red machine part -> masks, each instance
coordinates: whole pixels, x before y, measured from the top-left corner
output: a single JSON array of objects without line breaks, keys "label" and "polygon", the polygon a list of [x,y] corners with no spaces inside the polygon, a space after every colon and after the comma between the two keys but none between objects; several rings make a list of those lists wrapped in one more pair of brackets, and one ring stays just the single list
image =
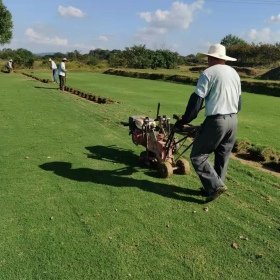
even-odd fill
[{"label": "red machine part", "polygon": [[139,145],[146,146],[146,138],[145,133],[141,130],[137,128],[135,128],[132,133],[132,140],[135,145]]}]

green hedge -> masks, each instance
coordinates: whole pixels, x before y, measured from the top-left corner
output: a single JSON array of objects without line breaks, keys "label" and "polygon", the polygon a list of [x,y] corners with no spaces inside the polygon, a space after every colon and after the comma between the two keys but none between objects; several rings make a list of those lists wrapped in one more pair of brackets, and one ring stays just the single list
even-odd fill
[{"label": "green hedge", "polygon": [[251,93],[267,95],[271,96],[280,97],[280,84],[275,82],[253,81],[252,82],[246,81],[242,81],[241,83],[242,87],[242,91],[250,92]]},{"label": "green hedge", "polygon": [[[107,74],[120,76],[138,78],[156,80],[172,81],[173,82],[191,85],[196,85],[198,78],[184,75],[169,75],[158,73],[151,73],[137,72],[129,71],[114,69],[109,69],[102,73]],[[258,94],[268,95],[271,96],[280,97],[280,83],[275,82],[263,81],[241,81],[242,91]]]}]

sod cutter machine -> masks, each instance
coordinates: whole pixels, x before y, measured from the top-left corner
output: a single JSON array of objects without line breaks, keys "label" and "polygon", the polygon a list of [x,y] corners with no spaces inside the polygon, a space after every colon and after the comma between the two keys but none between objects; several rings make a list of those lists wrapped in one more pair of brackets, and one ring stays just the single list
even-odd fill
[{"label": "sod cutter machine", "polygon": [[[140,153],[139,160],[147,166],[156,166],[159,172],[163,178],[170,178],[175,173],[184,175],[190,172],[189,162],[181,156],[192,146],[192,143],[188,145],[183,145],[188,137],[194,137],[199,128],[199,126],[186,125],[180,130],[170,123],[170,118],[165,115],[161,116],[159,115],[160,103],[158,103],[157,114],[155,119],[150,118],[142,115],[136,116],[130,116],[128,125],[129,127],[129,135],[132,135],[132,142],[136,145],[142,145],[147,149]],[[175,132],[180,135],[180,140],[175,136]],[[184,147],[183,151],[179,154],[179,150]],[[173,115],[173,118],[178,119],[177,115]]]}]

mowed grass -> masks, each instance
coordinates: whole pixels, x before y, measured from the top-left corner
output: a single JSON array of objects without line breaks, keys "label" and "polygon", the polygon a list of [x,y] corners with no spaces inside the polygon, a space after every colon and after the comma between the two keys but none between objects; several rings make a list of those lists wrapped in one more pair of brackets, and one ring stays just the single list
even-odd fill
[{"label": "mowed grass", "polygon": [[[41,83],[19,74],[0,75],[1,85],[0,120],[1,139],[0,180],[1,216],[0,279],[279,279],[280,256],[279,241],[280,228],[279,223],[279,178],[259,171],[231,160],[226,183],[230,190],[217,201],[205,205],[198,192],[200,183],[193,170],[188,176],[175,175],[170,179],[161,179],[156,172],[139,166],[138,155],[144,148],[133,145],[127,127],[120,125],[131,115],[147,114],[153,118],[156,114],[157,102],[161,102],[161,113],[170,115],[184,111],[189,96],[194,88],[184,85],[119,77],[90,73],[69,73],[67,81],[69,85],[121,102],[117,104],[98,105],[57,90],[57,85]],[[269,120],[271,114],[278,115],[280,110],[255,112],[252,105],[262,98],[263,107],[277,106],[278,99],[272,97],[244,94],[244,109],[239,118],[240,124],[239,134],[253,141],[270,141],[268,145],[277,147],[277,142],[268,137],[273,130],[280,135],[276,123],[272,124],[266,135],[254,138],[255,123],[267,128],[263,119]],[[196,123],[203,121],[202,113]]]},{"label": "mowed grass", "polygon": [[[161,114],[166,114],[172,118],[173,114],[183,114],[185,110],[190,94],[194,91],[195,86],[192,86],[159,81],[154,81],[116,76],[90,72],[73,72],[69,71],[67,79],[67,83],[69,86],[87,91],[103,97],[109,97],[126,105],[125,111],[120,112],[119,117],[126,120],[130,114],[146,114],[155,118],[158,101],[161,103]],[[246,139],[252,143],[257,145],[261,145],[274,148],[280,153],[280,130],[277,126],[277,122],[280,118],[280,98],[264,95],[256,94],[243,92],[242,97],[242,109],[239,115],[239,125],[237,138],[241,140]],[[33,75],[43,78],[50,78],[50,73],[45,71],[34,71]],[[193,123],[199,125],[204,120],[204,110]]]}]

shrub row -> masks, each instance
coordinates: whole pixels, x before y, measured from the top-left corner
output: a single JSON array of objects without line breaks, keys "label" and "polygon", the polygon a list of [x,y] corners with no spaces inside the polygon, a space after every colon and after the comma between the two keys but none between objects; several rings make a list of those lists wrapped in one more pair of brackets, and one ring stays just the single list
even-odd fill
[{"label": "shrub row", "polygon": [[[72,87],[65,86],[65,91],[80,96],[78,97],[84,98],[90,101],[100,104],[105,104],[116,103],[118,102],[115,102],[109,98],[107,98],[101,97],[91,93],[87,93],[82,91],[78,89],[70,88]],[[25,73],[21,73],[24,75],[35,79],[41,82],[47,83],[50,81],[47,79],[41,79],[37,77],[30,74]]]},{"label": "shrub row", "polygon": [[[232,66],[240,75],[245,74],[246,76],[255,77],[256,77],[258,73],[254,68],[246,67],[242,67]],[[208,67],[206,66],[195,66],[188,69],[193,72],[197,72],[199,73],[203,71]]]},{"label": "shrub row", "polygon": [[280,97],[280,84],[275,82],[263,81],[251,81],[253,82],[247,81],[242,81],[241,83],[242,87],[242,91],[244,91],[252,93],[265,95],[277,97]]},{"label": "shrub row", "polygon": [[69,93],[77,95],[82,98],[84,98],[88,100],[99,104],[103,104],[116,103],[109,98],[105,98],[98,96],[95,95],[91,93],[87,93],[80,90],[76,89],[66,86],[65,87],[65,91],[69,92]]},{"label": "shrub row", "polygon": [[[127,77],[139,78],[155,80],[160,80],[169,81],[191,85],[196,85],[198,78],[184,75],[169,75],[158,73],[150,73],[136,72],[114,69],[109,69],[103,72],[104,74],[117,75]],[[268,81],[242,81],[242,90],[251,93],[267,95],[271,96],[280,97],[280,83]]]},{"label": "shrub row", "polygon": [[237,154],[237,156],[238,156],[247,160],[249,160],[261,163],[262,165],[270,168],[276,171],[276,172],[280,172],[280,152],[279,152],[274,149],[273,148],[259,145],[255,145],[250,142],[251,141],[245,140],[237,140],[234,145],[233,152]]},{"label": "shrub row", "polygon": [[106,74],[122,76],[127,77],[137,78],[155,80],[162,80],[175,82],[189,84],[196,85],[197,81],[197,78],[190,77],[181,75],[168,75],[160,73],[151,73],[137,72],[129,71],[114,69],[109,69],[105,71],[102,73]]},{"label": "shrub row", "polygon": [[21,73],[24,75],[32,78],[36,80],[44,83],[48,83],[49,81],[49,79],[42,79],[30,74],[25,73]]}]

